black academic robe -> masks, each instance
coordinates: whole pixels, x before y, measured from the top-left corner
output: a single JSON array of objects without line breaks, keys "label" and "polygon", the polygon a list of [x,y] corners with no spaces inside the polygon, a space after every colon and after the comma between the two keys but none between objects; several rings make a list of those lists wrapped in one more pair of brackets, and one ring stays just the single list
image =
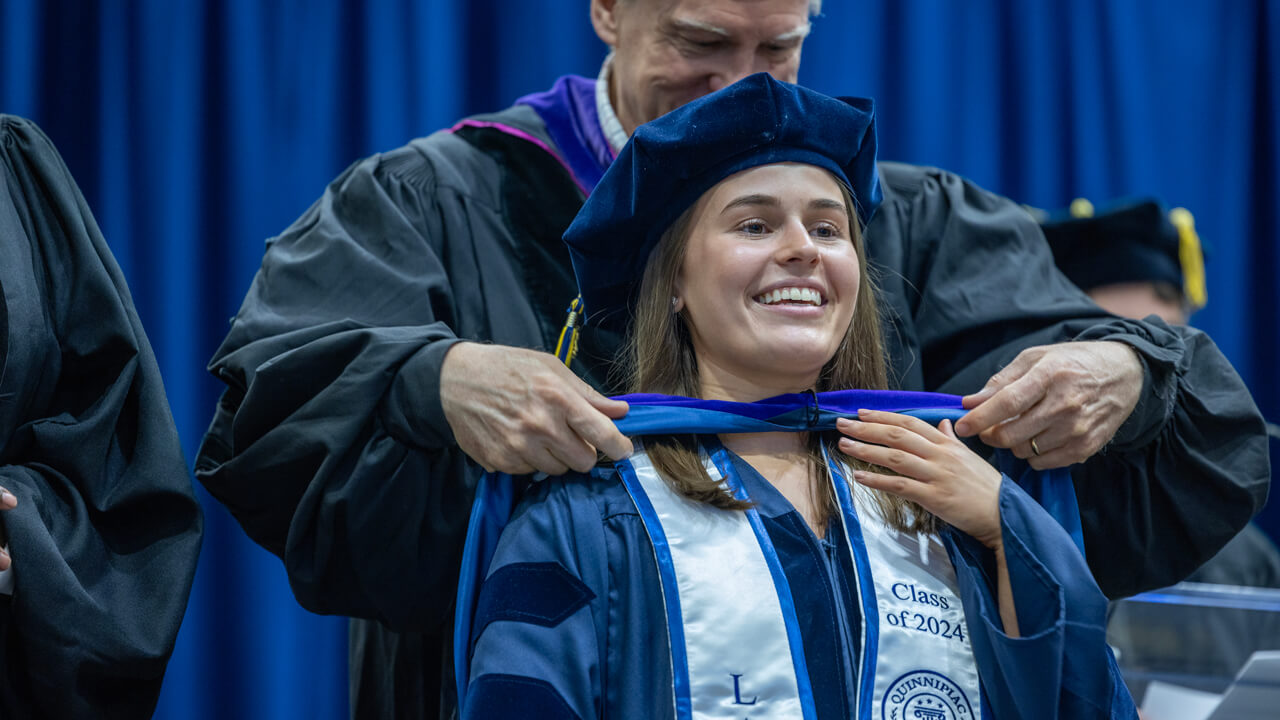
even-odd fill
[{"label": "black academic robe", "polygon": [[78,188],[48,138],[30,121],[0,114],[0,484],[18,497],[18,507],[0,513],[13,559],[14,593],[0,598],[0,718],[148,718],[152,714],[188,598],[200,544],[202,519],[155,361],[122,276]]},{"label": "black academic robe", "polygon": [[[284,233],[269,241],[261,268],[209,369],[227,385],[201,449],[196,476],[228,507],[253,539],[283,559],[296,597],[307,609],[368,619],[352,623],[352,698],[358,717],[430,717],[453,708],[447,664],[450,615],[467,517],[479,468],[456,448],[439,402],[439,369],[447,349],[460,338],[550,350],[576,291],[561,236],[584,199],[568,168],[585,149],[564,149],[532,107],[519,105],[355,163]],[[1089,564],[1103,590],[1113,597],[1176,582],[1214,553],[1262,506],[1270,473],[1262,419],[1238,376],[1203,332],[1109,317],[1059,274],[1036,222],[1016,205],[942,170],[882,162],[883,203],[865,235],[873,272],[881,287],[895,388],[972,393],[1024,347],[1073,339],[1116,339],[1135,347],[1149,374],[1137,409],[1105,452],[1075,471]],[[588,326],[576,369],[599,387],[617,339],[594,335]]]},{"label": "black academic robe", "polygon": [[[209,369],[227,385],[197,459],[196,476],[232,512],[252,539],[283,559],[295,597],[312,612],[355,616],[350,632],[352,712],[355,717],[415,718],[445,716],[453,704],[447,683],[451,614],[466,526],[479,468],[457,449],[440,406],[438,380],[443,355],[458,337],[542,350],[552,347],[576,289],[562,235],[583,201],[558,159],[525,140],[482,126],[417,139],[405,147],[359,161],[331,183],[324,196],[280,236],[269,239],[263,264]],[[501,120],[552,146],[533,109],[520,107],[476,120]],[[588,351],[573,369],[598,383],[603,374],[590,363]]]}]

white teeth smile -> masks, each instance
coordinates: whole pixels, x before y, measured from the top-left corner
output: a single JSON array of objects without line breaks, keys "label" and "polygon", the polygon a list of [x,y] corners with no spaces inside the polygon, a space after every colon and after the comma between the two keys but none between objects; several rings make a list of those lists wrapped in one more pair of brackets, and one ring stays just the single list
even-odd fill
[{"label": "white teeth smile", "polygon": [[763,293],[753,298],[758,302],[767,305],[782,303],[793,303],[807,304],[815,306],[821,306],[824,300],[820,292],[809,288],[790,287],[777,289]]}]

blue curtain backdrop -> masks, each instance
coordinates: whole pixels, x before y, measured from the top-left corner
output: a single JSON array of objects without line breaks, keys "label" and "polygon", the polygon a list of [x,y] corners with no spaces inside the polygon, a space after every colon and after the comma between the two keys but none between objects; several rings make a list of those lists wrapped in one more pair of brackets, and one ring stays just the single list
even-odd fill
[{"label": "blue curtain backdrop", "polygon": [[[188,458],[193,457],[220,388],[202,369],[223,336],[259,263],[264,239],[280,231],[320,195],[326,182],[355,159],[451,124],[464,114],[501,108],[520,95],[547,87],[559,73],[595,74],[605,51],[590,29],[586,0],[99,0],[0,0],[0,111],[32,117],[52,136],[81,185],[127,277],[161,366]],[[1280,3],[1273,0],[829,0],[805,49],[801,81],[827,93],[870,95],[879,101],[883,158],[943,166],[1023,202],[1054,209],[1081,195],[1099,201],[1148,193],[1191,209],[1212,255],[1208,267],[1210,303],[1193,321],[1212,334],[1248,382],[1268,418],[1280,421],[1280,285],[1278,162],[1280,158]],[[342,718],[347,714],[345,621],[299,611],[276,559],[248,542],[227,513],[204,494],[208,530],[192,599],[156,715],[161,718]],[[1280,514],[1272,504],[1261,520],[1274,537],[1280,534]]]}]

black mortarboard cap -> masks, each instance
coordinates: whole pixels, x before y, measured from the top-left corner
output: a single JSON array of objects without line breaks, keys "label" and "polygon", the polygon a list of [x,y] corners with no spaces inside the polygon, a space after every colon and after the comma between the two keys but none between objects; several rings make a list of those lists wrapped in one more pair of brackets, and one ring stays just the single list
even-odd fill
[{"label": "black mortarboard cap", "polygon": [[865,225],[881,200],[875,161],[876,143],[872,100],[860,98],[834,98],[758,73],[638,127],[563,236],[569,250],[588,322],[621,331],[649,256],[665,230],[706,191],[726,177],[752,167],[781,162],[798,162],[825,168],[850,189],[860,221]]},{"label": "black mortarboard cap", "polygon": [[1051,215],[1042,222],[1042,228],[1052,250],[1056,265],[1071,281],[1084,290],[1111,284],[1137,282],[1165,282],[1182,291],[1194,308],[1204,305],[1203,258],[1190,213],[1180,207],[1170,213],[1158,200],[1143,198],[1123,202],[1094,212],[1088,202],[1077,200],[1070,211]]}]

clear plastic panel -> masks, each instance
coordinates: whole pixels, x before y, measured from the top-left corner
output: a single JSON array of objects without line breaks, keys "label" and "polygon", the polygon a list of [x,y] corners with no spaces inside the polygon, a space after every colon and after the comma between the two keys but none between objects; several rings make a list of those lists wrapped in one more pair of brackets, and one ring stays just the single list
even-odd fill
[{"label": "clear plastic panel", "polygon": [[[1275,651],[1280,651],[1280,590],[1193,583],[1182,583],[1171,588],[1140,595],[1112,604],[1107,635],[1131,692],[1141,704],[1152,682],[1220,695],[1247,693],[1275,698],[1274,713],[1260,716],[1280,718],[1280,676],[1275,673]],[[1254,653],[1262,653],[1253,664],[1247,677],[1237,678]],[[1226,711],[1232,703],[1223,703],[1220,711]],[[1226,717],[1223,712],[1216,712],[1212,718]]]}]

